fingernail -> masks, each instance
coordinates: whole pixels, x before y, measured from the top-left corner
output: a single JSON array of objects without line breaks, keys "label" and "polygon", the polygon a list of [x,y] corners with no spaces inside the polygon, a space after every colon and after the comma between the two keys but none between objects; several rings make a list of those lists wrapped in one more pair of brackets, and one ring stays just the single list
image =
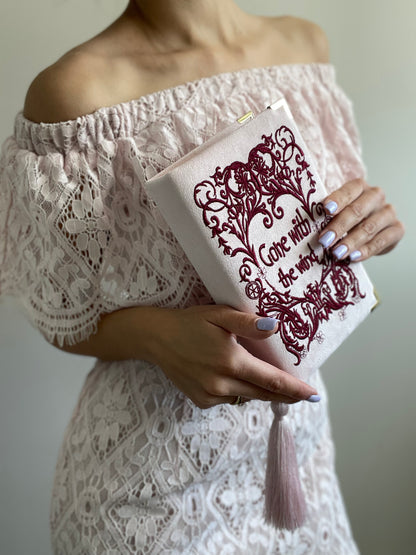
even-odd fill
[{"label": "fingernail", "polygon": [[321,399],[322,398],[318,395],[312,395],[307,399],[306,399],[308,402],[315,403],[320,401]]},{"label": "fingernail", "polygon": [[277,322],[277,319],[270,317],[264,317],[266,318],[261,318],[256,321],[256,326],[258,330],[267,331],[273,330]]},{"label": "fingernail", "polygon": [[357,250],[354,250],[349,256],[350,260],[353,261],[354,261],[361,257],[362,255],[361,251]]},{"label": "fingernail", "polygon": [[337,203],[334,201],[330,201],[324,206],[327,211],[331,214],[335,213],[338,207]]},{"label": "fingernail", "polygon": [[325,248],[329,247],[331,245],[335,238],[335,233],[332,231],[328,231],[319,239],[319,243]]},{"label": "fingernail", "polygon": [[333,253],[338,260],[344,256],[348,250],[347,246],[342,244],[343,245],[340,245],[336,248],[333,251]]}]

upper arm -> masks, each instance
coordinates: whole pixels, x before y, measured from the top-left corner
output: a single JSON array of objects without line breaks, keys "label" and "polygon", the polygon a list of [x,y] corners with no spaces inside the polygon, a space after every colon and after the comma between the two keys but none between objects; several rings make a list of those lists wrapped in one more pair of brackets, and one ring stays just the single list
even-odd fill
[{"label": "upper arm", "polygon": [[52,123],[72,120],[81,115],[89,113],[95,109],[93,80],[91,78],[91,62],[85,55],[76,54],[67,56],[40,72],[31,84],[27,92],[24,105],[23,114],[26,118],[37,123]]}]

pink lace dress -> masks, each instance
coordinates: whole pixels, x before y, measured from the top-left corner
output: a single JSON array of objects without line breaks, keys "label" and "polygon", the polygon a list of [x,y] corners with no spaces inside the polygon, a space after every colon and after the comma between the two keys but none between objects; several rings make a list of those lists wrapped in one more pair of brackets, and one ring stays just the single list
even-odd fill
[{"label": "pink lace dress", "polygon": [[[364,173],[351,103],[336,83],[334,68],[326,64],[299,64],[248,69],[211,76],[99,110],[75,120],[50,124],[35,124],[17,113],[14,132],[3,144],[0,165],[0,293],[18,297],[30,320],[48,340],[76,342],[94,333],[100,314],[136,305],[184,307],[213,301],[152,201],[145,194],[142,182],[250,110],[256,113],[284,95],[311,150],[324,183],[331,190]],[[50,517],[54,554],[125,554],[216,555],[313,554],[350,555],[357,554],[334,470],[334,450],[330,432],[325,388],[318,370],[311,380],[323,398],[320,404],[299,403],[290,408],[288,420],[294,433],[302,483],[308,504],[308,521],[295,532],[278,531],[265,524],[262,517],[265,458],[271,416],[270,405],[256,400],[240,406],[220,405],[206,411],[198,408],[170,383],[160,368],[142,360],[105,362],[98,359],[87,377],[60,448],[53,487]]]}]

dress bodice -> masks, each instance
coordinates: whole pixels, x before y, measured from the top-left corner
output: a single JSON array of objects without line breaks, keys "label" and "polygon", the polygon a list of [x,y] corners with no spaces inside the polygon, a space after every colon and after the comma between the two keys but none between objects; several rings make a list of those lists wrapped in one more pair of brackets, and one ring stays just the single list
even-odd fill
[{"label": "dress bodice", "polygon": [[71,343],[85,339],[95,330],[100,314],[137,304],[171,307],[184,307],[213,301],[153,202],[145,193],[143,182],[209,138],[249,110],[258,113],[273,101],[285,96],[309,148],[315,158],[320,176],[330,191],[349,179],[364,174],[351,102],[336,82],[334,66],[327,64],[295,64],[241,70],[203,78],[144,96],[134,100],[102,108],[74,120],[48,124],[31,122],[20,112],[16,115],[14,133],[3,143],[0,167],[0,294],[10,294],[19,298],[30,320],[50,340]]}]

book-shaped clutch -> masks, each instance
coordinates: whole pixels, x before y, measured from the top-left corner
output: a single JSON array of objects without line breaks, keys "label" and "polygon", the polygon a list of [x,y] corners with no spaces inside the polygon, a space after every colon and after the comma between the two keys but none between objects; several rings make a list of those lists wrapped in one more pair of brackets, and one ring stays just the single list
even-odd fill
[{"label": "book-shaped clutch", "polygon": [[240,310],[278,319],[277,332],[265,340],[259,341],[240,338],[239,342],[254,355],[301,378],[306,378],[312,370],[320,366],[369,313],[377,303],[371,283],[361,263],[338,261],[319,245],[318,235],[328,221],[321,201],[328,195],[319,177],[313,160],[284,99],[271,105],[255,117],[242,118],[146,182],[145,187],[216,303],[229,305]]}]

